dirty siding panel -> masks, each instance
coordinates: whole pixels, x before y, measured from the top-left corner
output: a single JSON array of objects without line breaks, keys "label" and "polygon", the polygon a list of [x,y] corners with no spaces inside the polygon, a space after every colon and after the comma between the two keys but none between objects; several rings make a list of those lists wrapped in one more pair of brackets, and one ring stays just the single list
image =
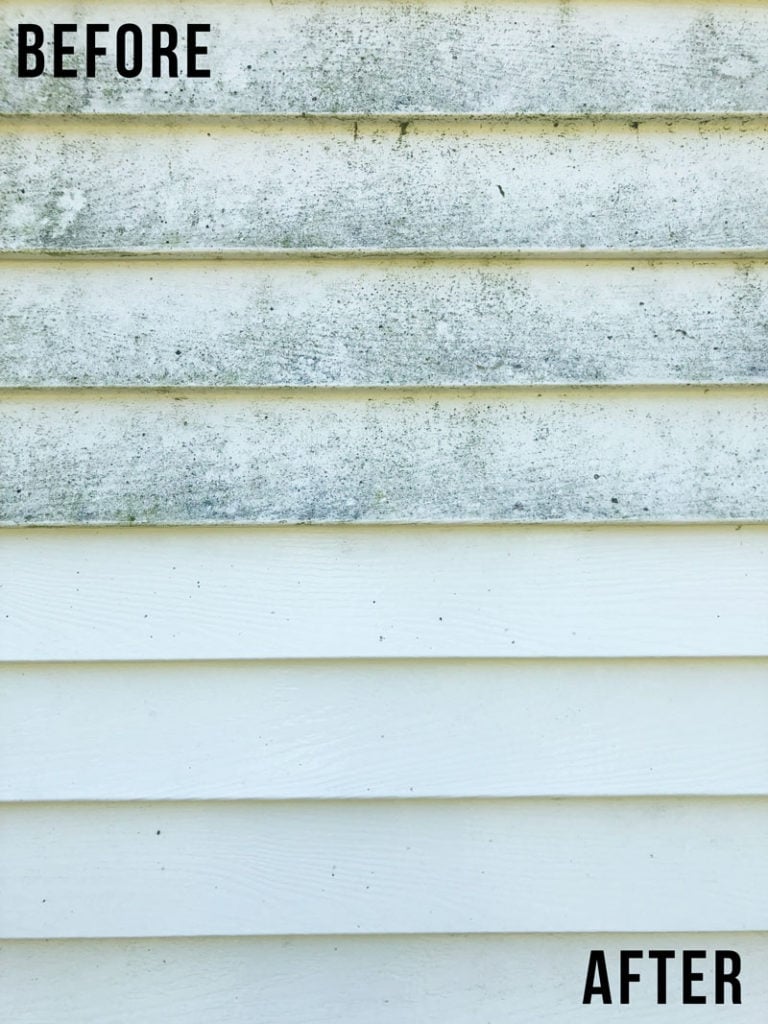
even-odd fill
[{"label": "dirty siding panel", "polygon": [[118,250],[151,252],[341,250],[497,250],[531,252],[596,250],[606,252],[765,249],[768,232],[768,124],[762,120],[709,122],[534,123],[419,122],[408,127],[394,122],[247,122],[223,119],[201,122],[139,120],[65,121],[10,119],[1,124],[0,177],[5,181],[0,212],[0,249],[10,252]]},{"label": "dirty siding panel", "polygon": [[0,665],[0,801],[78,800],[532,796],[557,795],[768,794],[768,662],[764,660],[612,660],[235,662],[120,664]]},{"label": "dirty siding panel", "polygon": [[[9,981],[0,994],[0,1006],[15,1024],[206,1024],[249,1024],[262,1020],[320,1024],[469,1024],[516,1021],[531,1024],[569,1024],[595,1021],[596,1007],[580,1005],[588,950],[602,948],[614,973],[621,949],[651,949],[662,939],[666,948],[707,950],[708,957],[697,964],[706,976],[696,990],[708,993],[708,1005],[681,1005],[679,960],[669,972],[669,1003],[664,1009],[664,1020],[680,1024],[704,1024],[725,1018],[738,1024],[754,1024],[754,1007],[768,1003],[768,936],[764,933],[715,933],[527,935],[388,936],[36,941],[6,942],[1,949]],[[742,1006],[719,1007],[713,1004],[712,966],[716,949],[736,949],[742,952],[742,982],[749,997]],[[599,1006],[601,1022],[653,1024],[660,1018],[653,981],[634,986],[631,1006]],[[654,969],[647,960],[640,970]]]},{"label": "dirty siding panel", "polygon": [[762,526],[640,527],[367,527],[160,529],[57,529],[0,531],[0,557],[5,579],[0,595],[0,650],[3,661],[394,657],[564,657],[765,656],[768,652],[765,594],[768,586],[768,528]]},{"label": "dirty siding panel", "polygon": [[144,77],[115,83],[112,37],[103,36],[110,49],[94,81],[83,78],[83,57],[68,59],[67,66],[80,66],[82,76],[71,80],[1,78],[0,112],[99,113],[398,113],[499,114],[670,113],[765,112],[768,81],[768,13],[761,3],[617,2],[443,3],[293,3],[239,2],[151,4],[134,0],[127,7],[86,1],[76,5],[57,3],[8,4],[4,13],[0,59],[6,67],[16,69],[15,26],[20,22],[125,22],[127,13],[144,28],[155,21],[210,23],[209,52],[199,63],[213,72],[210,79],[172,82]]},{"label": "dirty siding panel", "polygon": [[0,455],[0,520],[3,524],[264,522],[520,522],[762,520],[768,501],[768,395],[764,390],[607,391],[585,391],[504,393],[453,391],[388,395],[374,399],[364,393],[321,394],[185,393],[35,392],[2,394],[0,424],[5,440]]},{"label": "dirty siding panel", "polygon": [[309,801],[99,804],[6,804],[0,858],[0,932],[9,938],[446,932],[619,931],[630,921],[636,931],[757,930],[768,916],[768,798],[651,798],[630,800]]},{"label": "dirty siding panel", "polygon": [[0,275],[0,386],[249,386],[409,386],[702,383],[768,383],[768,265],[764,263],[635,262],[374,261],[220,262],[75,261],[6,263]]}]

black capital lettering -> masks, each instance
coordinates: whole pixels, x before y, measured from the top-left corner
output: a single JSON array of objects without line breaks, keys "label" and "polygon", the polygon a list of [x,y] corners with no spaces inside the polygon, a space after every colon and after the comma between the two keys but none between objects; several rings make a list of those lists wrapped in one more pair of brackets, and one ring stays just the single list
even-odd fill
[{"label": "black capital lettering", "polygon": [[[152,77],[157,78],[162,77],[161,62],[161,57],[165,57],[167,61],[169,78],[178,78],[178,58],[175,50],[178,43],[178,32],[174,26],[166,24],[153,24],[152,29]],[[162,40],[162,35],[166,35],[166,41]]]},{"label": "black capital lettering", "polygon": [[199,45],[197,41],[197,34],[203,32],[210,32],[211,24],[187,24],[187,78],[210,78],[210,70],[197,67],[196,59],[198,55],[206,55],[208,52],[208,46]]},{"label": "black capital lettering", "polygon": [[667,961],[675,958],[675,951],[671,950],[649,950],[648,954],[649,958],[657,960],[657,1004],[662,1005],[667,1004]]},{"label": "black capital lettering", "polygon": [[[141,30],[136,24],[129,23],[119,26],[116,35],[116,65],[118,72],[122,77],[129,78],[137,77],[141,72],[143,63],[142,40]],[[126,38],[130,33],[132,37],[132,65],[128,67],[126,51]]]},{"label": "black capital lettering", "polygon": [[633,959],[642,958],[643,954],[641,950],[620,950],[620,1004],[629,1004],[630,1000],[629,989],[630,982],[636,982],[640,980],[640,974],[630,972],[630,961]]},{"label": "black capital lettering", "polygon": [[583,1000],[583,1004],[590,1004],[593,996],[597,995],[601,997],[603,1004],[611,1004],[612,1002],[607,968],[604,950],[591,950],[589,958]]},{"label": "black capital lettering", "polygon": [[[44,39],[44,33],[42,27],[36,24],[20,24],[17,29],[18,55],[17,75],[21,78],[33,78],[42,75],[45,65],[45,60],[42,50],[42,46]],[[34,64],[30,67],[29,59],[31,55],[34,59]]]},{"label": "black capital lettering", "polygon": [[63,57],[74,54],[75,50],[74,46],[64,45],[64,33],[76,33],[78,29],[77,24],[53,24],[53,78],[70,78],[77,77],[77,70],[73,68],[65,68],[63,64]]},{"label": "black capital lettering", "polygon": [[706,1003],[706,995],[694,995],[692,992],[692,986],[693,982],[703,980],[703,973],[693,971],[693,960],[705,958],[707,954],[702,950],[684,950],[682,954],[683,960],[683,990],[682,1003],[685,1005]]},{"label": "black capital lettering", "polygon": [[[741,967],[741,959],[739,954],[730,950],[716,950],[715,955],[715,1004],[725,1004],[725,984],[729,984],[731,991],[731,1004],[741,1005],[741,983],[738,979]],[[730,961],[730,970],[725,970],[726,960]]]},{"label": "black capital lettering", "polygon": [[109,24],[94,24],[88,23],[86,26],[86,77],[91,78],[95,77],[96,71],[96,56],[106,56],[106,48],[101,46],[96,46],[96,33],[108,32],[110,28]]}]

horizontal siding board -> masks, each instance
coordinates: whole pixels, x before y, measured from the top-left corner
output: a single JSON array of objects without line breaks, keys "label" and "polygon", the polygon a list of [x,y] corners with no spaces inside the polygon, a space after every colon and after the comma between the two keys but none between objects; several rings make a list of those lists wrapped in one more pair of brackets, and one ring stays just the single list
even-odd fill
[{"label": "horizontal siding board", "polygon": [[0,387],[78,386],[327,387],[396,386],[726,383],[768,383],[768,264],[762,263],[532,262],[307,261],[303,262],[30,262],[6,263],[0,276]]},{"label": "horizontal siding board", "polygon": [[[713,7],[692,3],[601,2],[467,3],[321,3],[165,2],[160,11],[151,3],[40,3],[6,5],[1,60],[9,72],[1,77],[0,111],[63,113],[364,113],[369,112],[503,114],[660,113],[766,111],[768,14],[759,3],[719,3]],[[80,77],[70,80],[16,80],[15,26],[20,22],[74,22],[137,22],[146,30],[153,21],[210,23],[209,54],[199,63],[213,72],[209,80],[154,80],[146,73],[136,80],[116,80],[112,45],[94,80],[83,78],[83,56],[66,62],[81,69]]]},{"label": "horizontal siding board", "polygon": [[155,664],[4,665],[0,670],[0,799],[8,801],[184,799],[530,796],[557,795],[768,794],[768,662],[763,660],[553,661],[483,661],[430,661]]},{"label": "horizontal siding board", "polygon": [[5,661],[394,657],[630,657],[768,655],[765,596],[768,585],[768,529],[762,526],[636,527],[358,527],[0,530],[0,563],[4,567],[0,600],[0,653]]},{"label": "horizontal siding board", "polygon": [[1,396],[0,523],[10,525],[355,522],[559,522],[764,520],[768,503],[768,393],[764,390],[617,391],[589,391],[405,393],[373,397],[366,394],[205,393],[7,392]]},{"label": "horizontal siding board", "polygon": [[196,804],[5,804],[0,862],[0,935],[11,938],[192,935],[669,930],[763,930],[768,920],[768,800],[655,798],[622,800],[509,800],[354,802],[211,802]]},{"label": "horizontal siding board", "polygon": [[768,226],[768,128],[766,121],[506,123],[451,122],[399,124],[395,121],[244,122],[233,119],[212,119],[204,125],[177,120],[31,121],[11,118],[1,124],[0,250],[7,252],[227,252],[495,250],[521,253],[736,250],[764,249]]},{"label": "horizontal siding board", "polygon": [[[0,995],[0,1007],[14,1024],[211,1024],[249,1024],[263,1020],[300,1024],[496,1024],[512,1020],[540,1024],[592,1022],[655,1024],[662,1014],[655,1001],[655,969],[648,959],[633,963],[645,982],[632,986],[631,1004],[581,1005],[588,951],[603,948],[616,986],[620,949],[676,949],[678,953],[668,972],[669,1002],[663,1009],[663,1020],[683,1024],[706,1024],[726,1018],[739,1024],[753,1024],[768,999],[768,937],[763,933],[594,933],[573,935],[367,936],[34,941],[8,942],[1,948],[8,978]],[[736,950],[741,956],[742,1005],[715,1006],[713,1000],[712,964],[715,949]],[[680,949],[701,949],[708,955],[695,965],[706,976],[693,991],[707,995],[707,1005],[681,1004]]]}]

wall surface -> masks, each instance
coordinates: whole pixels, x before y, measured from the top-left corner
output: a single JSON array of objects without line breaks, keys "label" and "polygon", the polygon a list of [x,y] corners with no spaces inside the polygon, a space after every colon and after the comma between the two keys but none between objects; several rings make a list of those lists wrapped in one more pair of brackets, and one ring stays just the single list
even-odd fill
[{"label": "wall surface", "polygon": [[[0,11],[0,225],[0,925],[4,966],[0,1011],[13,1024],[555,1024],[594,1020],[764,1023],[768,987],[768,6],[734,0],[413,0],[232,0],[68,4],[33,0]],[[211,22],[210,80],[117,79],[108,57],[97,77],[16,79],[15,25]],[[588,951],[604,948],[616,987],[620,949],[677,949],[667,1005],[659,1007],[648,960],[628,1006],[582,1006]],[[743,1004],[714,1006],[713,950],[741,952]],[[681,1005],[681,950],[702,949],[705,1004]]]}]

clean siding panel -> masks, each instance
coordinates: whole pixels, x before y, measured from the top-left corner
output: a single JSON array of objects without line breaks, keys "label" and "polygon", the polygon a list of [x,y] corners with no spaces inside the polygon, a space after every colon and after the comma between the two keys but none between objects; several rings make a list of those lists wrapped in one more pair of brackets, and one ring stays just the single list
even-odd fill
[{"label": "clean siding panel", "polygon": [[[704,1024],[725,1019],[742,1024],[755,1024],[768,1000],[768,935],[757,933],[622,933],[568,935],[364,936],[138,940],[18,941],[4,944],[1,953],[8,979],[0,993],[0,1009],[13,1024],[253,1024],[257,1021],[282,1021],[288,1024],[493,1024],[592,1024],[596,1017],[609,1024],[657,1024],[660,1017],[675,1024]],[[604,949],[615,986],[620,949],[698,949],[707,951],[707,959],[695,962],[705,978],[693,991],[708,996],[707,1005],[681,1005],[679,953],[669,970],[669,1002],[661,1012],[655,1001],[655,967],[647,960],[636,962],[645,983],[632,986],[631,1004],[581,1005],[589,950]],[[712,966],[716,949],[733,949],[741,954],[742,1005],[714,1006]]]},{"label": "clean siding panel", "polygon": [[9,252],[155,252],[438,251],[455,255],[463,250],[539,253],[583,252],[764,252],[768,235],[768,124],[763,119],[698,122],[420,122],[409,125],[392,121],[246,122],[236,120],[25,120],[9,118],[1,123],[0,172],[0,249]]},{"label": "clean siding panel", "polygon": [[768,393],[764,390],[591,391],[400,393],[373,398],[366,394],[205,393],[1,392],[0,521],[4,525],[384,522],[546,522],[763,520],[768,501]]},{"label": "clean siding panel", "polygon": [[[765,110],[768,87],[768,13],[760,3],[624,2],[444,3],[340,3],[192,2],[155,4],[133,0],[127,7],[86,1],[77,4],[78,20],[121,24],[128,16],[145,28],[154,21],[210,23],[209,52],[199,63],[213,72],[210,80],[153,81],[148,74],[115,87],[114,57],[103,60],[96,79],[19,81],[9,74],[3,78],[0,111],[68,113],[104,112],[296,114],[357,112],[503,114],[650,112],[675,114]],[[7,67],[16,69],[15,24],[32,21],[46,25],[74,20],[71,4],[39,3],[5,5],[2,56]],[[66,62],[70,66],[83,67],[83,57]]]},{"label": "clean siding panel", "polygon": [[305,798],[528,796],[559,795],[768,794],[768,660],[551,661],[547,662],[480,660],[136,664],[10,665],[0,666],[0,799],[8,801]]},{"label": "clean siding panel", "polygon": [[343,387],[708,383],[768,383],[768,265],[762,263],[698,262],[591,262],[415,261],[402,259],[391,261],[190,262],[78,261],[6,263],[0,276],[0,387],[66,386]]},{"label": "clean siding panel", "polygon": [[761,930],[768,920],[768,799],[656,798],[630,800],[528,800],[150,803],[4,805],[0,857],[0,934],[10,938],[447,932],[616,931],[623,929],[665,931]]},{"label": "clean siding panel", "polygon": [[0,530],[3,587],[0,591],[0,651],[5,661],[394,657],[523,657],[736,656],[768,654],[765,596],[768,586],[768,528],[762,526],[640,527],[355,527],[159,529]]}]

